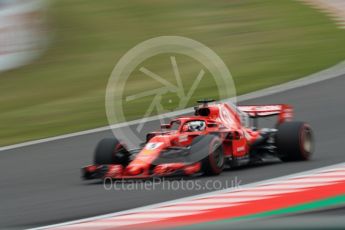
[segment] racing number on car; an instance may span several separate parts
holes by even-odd
[[[148,143],[145,148],[147,150],[153,150],[158,148],[164,143],[160,142],[151,142],[153,143]]]

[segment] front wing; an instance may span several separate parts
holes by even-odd
[[[140,171],[134,171],[129,169],[129,168],[119,164],[92,165],[87,166],[82,169],[82,175],[83,179],[87,180],[94,179],[104,179],[108,178],[113,179],[124,179],[135,178],[139,179],[156,177],[177,176],[187,176],[196,174],[201,171],[201,163],[199,162],[191,164],[187,163],[179,162],[181,163],[169,163],[159,164],[148,169]]]

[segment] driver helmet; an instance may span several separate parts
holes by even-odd
[[[206,126],[204,121],[192,121],[188,123],[188,131],[191,132],[198,131],[202,131],[204,130]]]

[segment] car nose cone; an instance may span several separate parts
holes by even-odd
[[[143,172],[143,168],[140,166],[131,166],[127,168],[127,172],[128,174],[133,176],[141,174]]]

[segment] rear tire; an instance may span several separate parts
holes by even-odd
[[[115,138],[105,138],[100,141],[97,146],[94,153],[94,162],[96,165],[109,164],[116,164],[127,165],[129,161],[129,153],[121,143]]]
[[[193,161],[196,162],[201,161],[201,170],[207,175],[216,175],[220,174],[223,170],[224,164],[224,155],[222,145],[220,138],[214,135],[207,135],[203,136],[199,136],[194,138],[192,142],[190,151]]]
[[[307,124],[302,122],[284,122],[278,126],[278,131],[276,134],[276,145],[278,150],[279,158],[283,161],[302,161],[309,160],[314,150],[313,135],[311,127]]]

